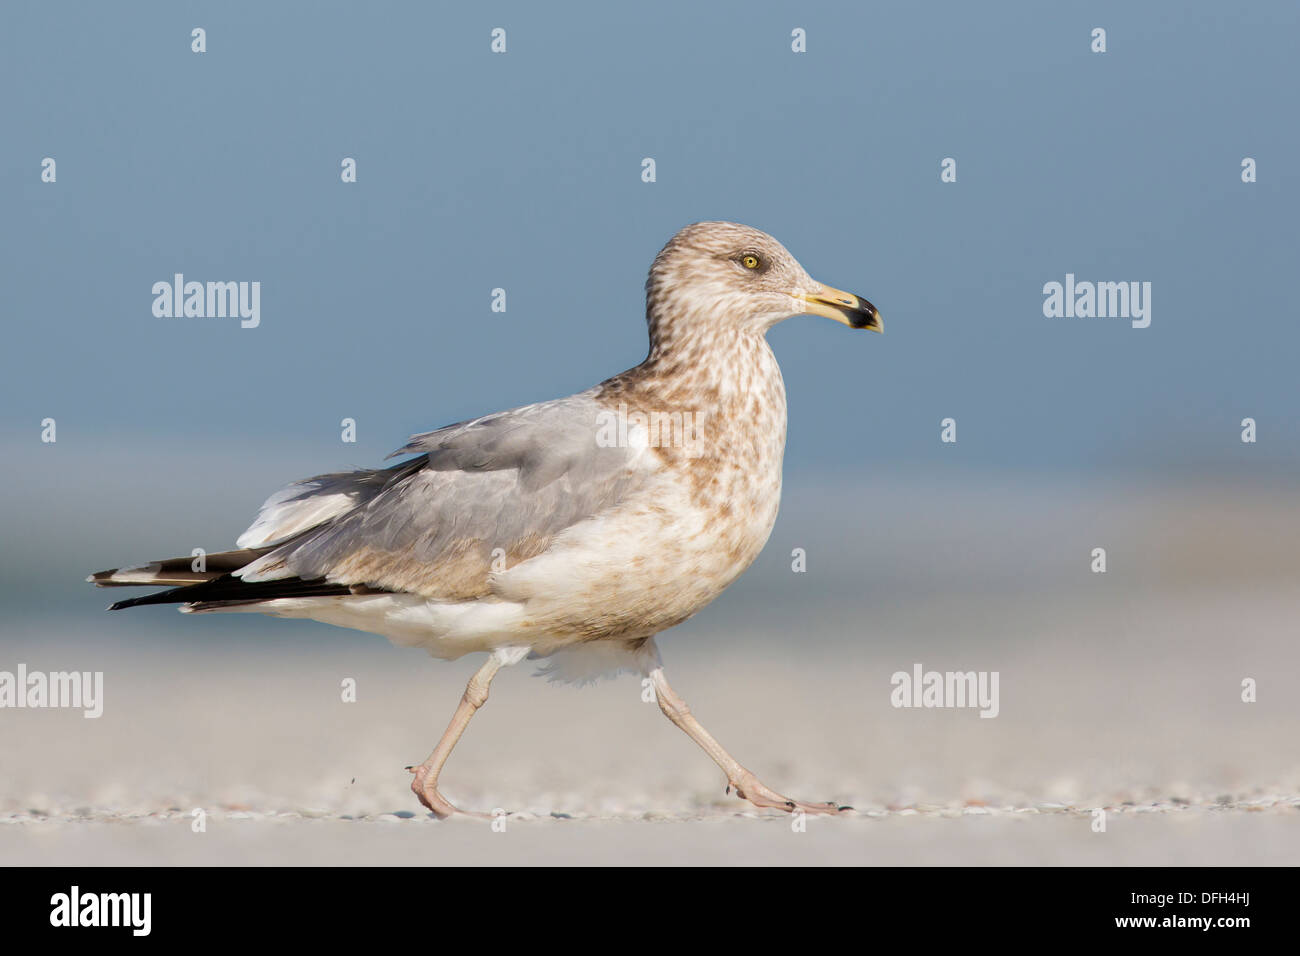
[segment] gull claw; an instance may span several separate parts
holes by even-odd
[[[457,815],[483,819],[491,819],[490,815],[482,813],[462,810],[450,802],[438,791],[436,776],[431,777],[427,767],[422,765],[417,767],[407,767],[406,769],[414,774],[411,787],[421,804],[429,810],[441,821]]]
[[[806,803],[793,800],[767,787],[751,773],[746,771],[741,781],[730,781],[728,789],[735,789],[737,796],[747,800],[756,807],[777,809],[792,813],[798,810],[807,814],[826,814],[833,815],[852,810],[852,807],[838,805],[834,802],[816,803]]]

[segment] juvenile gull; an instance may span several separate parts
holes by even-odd
[[[371,631],[445,659],[486,651],[488,659],[470,680],[451,723],[427,761],[412,770],[415,796],[439,818],[460,812],[437,789],[439,773],[500,669],[528,657],[546,659],[545,671],[563,680],[631,669],[651,678],[661,711],[710,755],[738,795],[759,807],[827,813],[842,807],[793,801],[763,784],[703,728],[665,679],[654,636],[699,612],[741,574],[761,552],[778,513],[786,429],[786,399],[781,373],[764,333],[788,316],[811,311],[857,329],[882,330],[879,314],[869,302],[814,281],[780,243],[760,230],[728,222],[703,222],[684,227],[656,256],[645,287],[650,350],[645,362],[577,395],[501,412],[415,436],[392,456],[413,456],[393,467],[327,474],[293,483],[270,497],[233,551],[207,556],[206,571],[194,572],[189,556],[90,576],[97,586],[166,585],[173,589],[116,603],[111,608],[178,602],[183,612],[253,611]]]

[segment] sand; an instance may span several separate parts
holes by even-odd
[[[768,782],[799,798],[851,803],[853,815],[797,821],[726,796],[720,773],[642,694],[630,675],[584,688],[556,687],[532,676],[528,662],[504,673],[443,775],[447,796],[468,808],[502,813],[496,820],[435,820],[414,801],[403,766],[424,758],[450,713],[474,660],[443,663],[363,635],[254,618],[197,622],[164,611],[134,620],[113,614],[97,642],[65,637],[53,654],[37,620],[12,639],[10,652],[32,667],[104,669],[104,716],[91,721],[69,710],[10,710],[3,715],[5,770],[0,791],[0,858],[7,864],[668,864],[1293,864],[1300,861],[1300,778],[1294,753],[1295,695],[1283,691],[1296,659],[1269,629],[1242,627],[1226,642],[1216,621],[1276,620],[1293,611],[1290,599],[1241,592],[1230,597],[1185,595],[1157,621],[1140,599],[1084,609],[1059,603],[982,606],[974,599],[878,612],[874,626],[891,639],[851,645],[831,622],[783,642],[781,613],[734,611],[749,639],[692,622],[662,642],[671,677],[706,726]],[[913,663],[1000,670],[1000,714],[983,720],[974,711],[897,709],[890,705],[890,674]],[[1145,638],[1099,653],[1087,635],[1099,628],[1113,635],[1140,628]],[[1275,673],[1259,670],[1262,700],[1242,703],[1237,681],[1266,658]],[[356,680],[356,702],[342,701],[346,679]]]
[[[73,710],[0,710],[0,861],[6,864],[488,864],[536,862],[638,864],[1300,864],[1300,640],[1300,595],[1293,584],[1300,509],[1287,488],[1038,485],[968,479],[947,485],[873,482],[875,495],[791,487],[772,541],[753,569],[704,613],[660,638],[669,678],[710,731],[769,784],[801,800],[836,800],[856,808],[847,818],[794,820],[725,795],[722,774],[664,718],[630,675],[582,689],[547,685],[527,662],[503,673],[442,776],[445,794],[466,808],[509,813],[497,821],[432,819],[414,800],[404,768],[428,755],[478,661],[441,662],[360,633],[251,615],[186,617],[161,607],[105,614],[109,596],[81,584],[83,574],[119,559],[163,555],[177,532],[171,525],[119,530],[94,524],[105,503],[71,496],[65,534],[33,525],[7,571],[6,615],[0,625],[0,667],[104,672],[104,716],[89,721]],[[891,674],[923,668],[999,672],[999,716],[984,720],[972,709],[904,709],[891,706]],[[1090,573],[1088,554],[1100,542],[1110,550],[1107,574]],[[792,548],[807,549],[807,573],[791,573]],[[1256,681],[1256,701],[1242,701],[1244,679]],[[356,702],[342,700],[346,679],[356,680]],[[827,502],[857,503],[832,514]],[[120,508],[140,492],[123,488]]]

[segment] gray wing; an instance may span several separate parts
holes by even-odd
[[[288,487],[267,501],[251,529],[238,539],[241,547],[276,546],[238,574],[248,583],[293,577],[418,594],[445,600],[465,600],[489,594],[491,570],[511,567],[545,551],[562,530],[613,507],[646,481],[647,472],[636,467],[634,452],[599,441],[607,414],[587,392],[570,398],[513,409],[416,436],[394,455],[417,454],[421,457],[389,469],[320,476]]]

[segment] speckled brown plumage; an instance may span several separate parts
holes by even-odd
[[[814,281],[776,239],[735,223],[706,222],[681,230],[656,256],[645,288],[649,348],[645,362],[575,396],[518,408],[417,435],[395,454],[414,457],[393,468],[323,475],[290,485],[269,499],[234,551],[216,557],[208,580],[141,600],[179,602],[187,612],[256,611],[373,631],[447,659],[486,650],[490,659],[472,680],[442,743],[416,772],[414,790],[439,816],[457,812],[435,788],[439,770],[473,712],[482,704],[495,669],[528,655],[546,659],[551,675],[571,680],[632,667],[651,677],[662,710],[718,761],[735,790],[758,805],[823,812],[828,805],[798,805],[767,789],[705,733],[664,680],[653,637],[700,611],[748,568],[764,546],[778,514],[786,429],[786,398],[781,372],[764,335],[789,315],[812,310],[855,328],[881,329],[871,304]],[[95,575],[96,584],[179,583],[182,558],[149,567]]]

